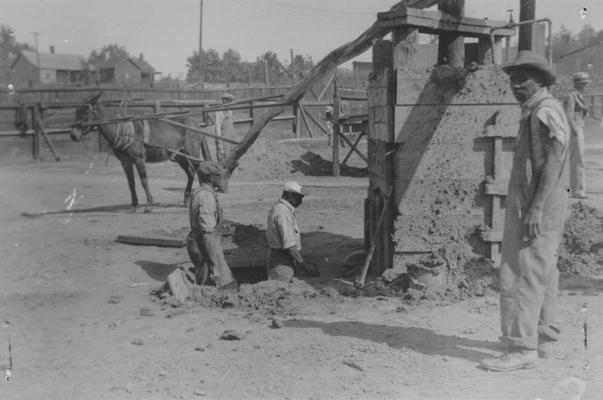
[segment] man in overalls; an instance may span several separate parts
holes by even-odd
[[[584,129],[585,119],[588,113],[588,109],[583,96],[586,87],[590,81],[588,73],[584,72],[578,72],[573,75],[573,80],[574,88],[569,91],[565,103],[565,107],[566,113],[571,130],[570,147],[570,185],[573,197],[581,199],[586,199],[584,152]]]
[[[191,230],[187,238],[187,252],[195,267],[195,279],[197,284],[202,285],[213,283],[220,289],[237,289],[237,284],[225,259],[219,232],[222,220],[222,211],[215,191],[223,193],[228,190],[228,175],[221,167],[214,163],[202,163],[199,167],[199,176],[202,181],[201,185],[193,194],[190,202],[189,215]]]
[[[561,240],[568,207],[568,153],[570,130],[563,106],[546,89],[555,82],[556,78],[546,59],[529,51],[520,51],[515,61],[503,69],[509,76],[514,97],[520,102],[522,111],[507,197],[500,272],[500,304],[502,339],[509,347],[500,358],[483,360],[481,366],[489,370],[504,371],[535,367],[539,357],[544,358],[550,356],[551,344],[556,341],[559,333],[556,316],[559,274],[557,267],[557,253]]]

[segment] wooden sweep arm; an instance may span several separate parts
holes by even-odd
[[[281,100],[282,103],[297,102],[302,98],[306,90],[338,66],[362,53],[372,46],[373,41],[380,38],[390,32],[391,28],[383,28],[377,27],[377,21],[375,23],[354,40],[337,48],[332,51],[315,66],[305,78],[287,92]],[[245,153],[255,141],[263,129],[271,119],[283,112],[287,107],[281,106],[268,109],[258,116],[239,145],[234,148],[229,155],[221,164],[225,169],[230,170]],[[436,4],[438,0],[404,0],[394,5],[390,10],[390,12],[400,11],[406,7],[425,8],[430,7]]]

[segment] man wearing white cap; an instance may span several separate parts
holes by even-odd
[[[216,112],[215,117],[215,134],[222,137],[234,140],[235,138],[235,131],[233,123],[233,110],[221,110]],[[232,145],[228,142],[216,139],[216,160],[219,162],[226,158],[231,149]],[[234,96],[229,93],[224,93],[222,96],[222,103],[227,104],[232,103]]]
[[[588,72],[577,72],[573,74],[573,80],[574,88],[569,91],[565,103],[565,108],[569,124],[571,128],[570,151],[570,185],[573,197],[581,199],[586,199],[584,156],[584,130],[585,118],[588,112],[588,109],[583,96],[586,87],[590,81]]]
[[[305,262],[301,253],[301,239],[300,230],[295,215],[295,209],[300,205],[305,194],[300,183],[289,181],[284,184],[282,195],[278,203],[271,208],[268,215],[266,236],[269,247],[267,266],[268,279],[290,282],[295,273],[303,271],[310,276],[318,276],[318,269],[313,265]]]

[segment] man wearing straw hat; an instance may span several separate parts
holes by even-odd
[[[570,151],[570,185],[573,197],[581,199],[586,199],[584,155],[584,132],[585,118],[588,111],[583,95],[586,87],[590,81],[588,72],[577,72],[572,75],[574,88],[570,90],[565,101],[565,108],[569,124],[571,128]]]
[[[539,357],[544,358],[550,357],[553,343],[557,340],[559,332],[556,314],[559,274],[557,267],[557,253],[561,240],[568,207],[568,170],[567,165],[570,130],[562,104],[549,93],[548,89],[557,79],[545,58],[530,51],[520,51],[514,62],[502,68],[509,75],[512,92],[521,105],[521,116],[507,195],[499,283],[500,288],[501,340],[507,344],[507,351],[498,358],[483,360],[481,366],[486,369],[496,371],[508,371],[535,367]]]

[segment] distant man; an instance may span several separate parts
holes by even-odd
[[[233,123],[233,110],[221,110],[216,112],[215,119],[215,131],[216,135],[233,140],[235,139],[235,131]],[[224,160],[232,148],[232,144],[222,140],[216,139],[216,158],[219,163]],[[225,105],[233,102],[234,96],[229,93],[222,94],[222,103]]]
[[[570,185],[573,197],[581,199],[586,199],[584,155],[584,133],[585,117],[589,113],[583,95],[586,87],[590,81],[588,72],[576,72],[573,76],[573,80],[574,88],[570,90],[565,102],[565,107],[566,113],[571,130],[570,147]]]
[[[304,195],[301,184],[293,181],[285,182],[281,198],[278,203],[271,208],[268,214],[266,236],[269,247],[267,266],[268,279],[291,282],[293,276],[302,272],[310,276],[319,276],[318,269],[312,264],[305,262],[301,253],[301,239],[300,230],[295,215],[295,210],[302,202]]]
[[[189,256],[195,267],[195,279],[197,284],[202,285],[212,283],[221,289],[237,288],[237,284],[233,277],[230,269],[226,262],[221,244],[219,232],[222,220],[222,211],[215,191],[222,193],[228,190],[228,176],[222,168],[212,163],[204,163],[199,167],[201,174],[199,175],[202,180],[200,187],[192,195],[189,208],[189,217],[191,230],[187,238],[187,249]]]
[[[557,79],[544,57],[528,51],[520,51],[514,62],[503,68],[510,78],[512,92],[520,104],[522,112],[507,195],[500,273],[500,304],[502,339],[508,346],[507,351],[501,357],[482,361],[481,366],[489,370],[507,371],[535,367],[538,357],[547,358],[560,332],[556,318],[559,272],[557,268],[557,254],[561,240],[568,207],[568,154],[570,130],[563,107],[547,90]]]

